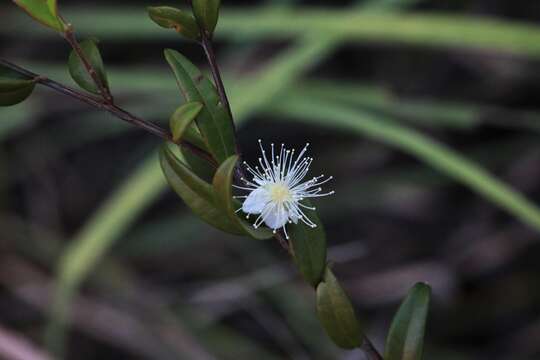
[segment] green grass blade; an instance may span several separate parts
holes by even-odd
[[[147,206],[153,202],[158,195],[162,193],[165,188],[165,180],[161,173],[157,156],[152,155],[140,165],[138,169],[116,190],[96,212],[75,237],[61,257],[58,272],[58,286],[52,311],[52,321],[49,325],[47,336],[48,345],[60,358],[62,354],[63,342],[63,329],[67,320],[67,309],[80,284],[105,255],[112,245],[114,240],[130,226]]]

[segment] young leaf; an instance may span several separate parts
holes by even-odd
[[[184,104],[175,111],[170,120],[170,126],[174,141],[177,142],[181,139],[186,131],[200,112],[203,107],[202,103],[194,101]]]
[[[421,360],[423,357],[423,347],[425,330],[429,307],[431,292],[430,288],[427,284],[421,283],[417,283],[411,290],[401,305],[392,322],[391,327],[386,342],[384,360]]]
[[[316,228],[312,228],[306,225],[301,221],[297,224],[292,224],[288,225],[290,242],[292,246],[294,255],[294,260],[296,264],[306,281],[315,287],[321,282],[326,265],[326,237],[323,226],[314,210],[309,214],[309,218],[318,226]],[[305,205],[311,206],[310,202],[304,201]]]
[[[217,24],[219,16],[220,0],[192,0],[192,5],[195,16],[197,20],[208,33],[211,36],[213,33]]]
[[[59,16],[58,16],[56,0],[13,0],[13,2],[24,10],[28,14],[33,18],[39,22],[44,25],[60,32],[63,32],[65,26],[63,22]]]
[[[329,337],[340,347],[346,349],[352,349],[361,346],[363,335],[353,307],[349,299],[330,269],[327,265],[325,273],[324,281],[319,284],[317,288],[317,310],[318,316]]]
[[[176,51],[168,49],[165,52],[165,56],[175,75],[181,91],[186,101],[198,101],[205,105],[197,117],[196,122],[206,144],[208,148],[217,161],[221,163],[231,156],[235,154],[234,132],[231,120],[227,110],[221,102],[215,88],[211,82],[202,74],[198,68],[182,55]]]
[[[213,226],[223,231],[237,235],[242,235],[243,231],[235,223],[231,221],[223,211],[215,206],[213,202],[214,198],[212,187],[201,179],[176,157],[165,144],[160,151],[160,163],[164,174],[169,184],[174,190],[184,201],[189,208],[204,221]]]
[[[191,14],[179,9],[167,6],[160,6],[158,7],[148,7],[147,10],[150,18],[157,24],[162,27],[175,29],[179,33],[190,39],[195,40],[200,39],[200,34],[199,27],[195,19]]]
[[[245,234],[257,239],[264,240],[273,237],[273,232],[266,228],[260,228],[256,229],[250,224],[241,219],[237,216],[236,211],[241,206],[233,200],[232,188],[233,176],[238,159],[238,155],[233,155],[224,162],[219,168],[214,177],[213,183],[215,198],[215,202],[222,210],[226,212],[231,220],[244,230]]]
[[[88,72],[82,61],[74,50],[72,50],[69,57],[68,66],[70,75],[79,86],[84,89],[95,94],[99,94],[99,89]],[[108,82],[102,58],[96,42],[90,38],[81,42],[80,46],[83,52],[96,72],[103,85],[108,88]]]
[[[0,65],[0,106],[9,106],[14,105],[23,101],[31,94],[35,86],[35,82],[33,80],[23,76],[18,73]]]

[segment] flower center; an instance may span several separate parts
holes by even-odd
[[[274,183],[276,184],[271,184],[268,189],[270,195],[271,201],[278,203],[282,203],[291,200],[292,198],[290,191],[288,187],[282,183]]]

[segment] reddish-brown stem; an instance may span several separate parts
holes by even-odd
[[[64,37],[73,49],[83,64],[86,70],[96,85],[100,93],[104,100],[108,103],[113,104],[114,100],[107,85],[102,81],[97,72],[84,53],[80,45],[77,40],[73,30],[73,26],[70,24],[68,24],[64,33]]]
[[[219,95],[221,100],[223,104],[226,108],[230,116],[231,122],[233,119],[233,117],[231,108],[225,89],[217,62],[213,47],[211,42],[205,31],[201,28],[201,46],[202,46],[209,63],[211,72]],[[233,120],[233,127],[235,126]]]
[[[108,112],[116,117],[150,133],[161,138],[166,141],[173,141],[171,135],[168,131],[153,123],[136,116],[114,104],[110,103],[103,99],[92,96],[78,91],[48,78],[25,69],[6,60],[0,59],[0,65],[4,66],[44,86],[85,103],[91,106]],[[216,166],[215,161],[210,154],[190,143],[182,141],[178,144],[188,148],[198,156]]]

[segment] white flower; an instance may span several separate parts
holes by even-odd
[[[258,142],[263,156],[258,159],[260,166],[250,167],[245,161],[244,164],[248,171],[253,177],[252,181],[241,179],[247,187],[234,186],[240,189],[250,191],[249,195],[235,197],[245,199],[242,206],[238,211],[242,210],[249,219],[249,214],[259,215],[253,226],[257,229],[263,222],[275,232],[280,228],[284,229],[285,237],[289,238],[285,227],[287,223],[296,223],[300,220],[312,228],[317,226],[306,215],[303,209],[314,210],[316,209],[305,205],[300,202],[308,198],[320,197],[334,194],[334,191],[322,193],[321,185],[333,178],[329,177],[323,180],[324,175],[319,176],[303,182],[302,181],[307,174],[313,158],[303,156],[309,147],[308,143],[295,159],[295,149],[287,150],[282,143],[279,155],[275,155],[274,144],[271,144],[271,156],[269,161],[260,139]]]

